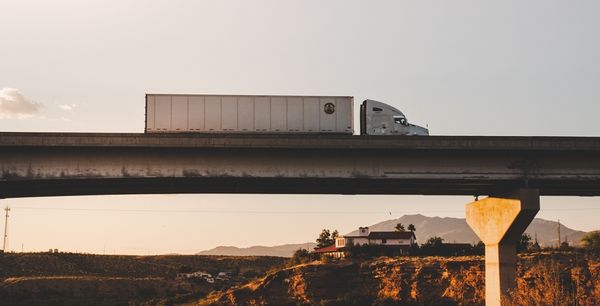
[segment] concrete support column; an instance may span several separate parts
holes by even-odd
[[[479,237],[485,245],[485,270],[486,306],[492,306],[501,305],[502,296],[515,287],[516,275],[516,246],[522,234],[540,209],[539,191],[535,189],[521,189],[499,197],[490,197],[467,204],[466,209],[466,220],[469,225]]]

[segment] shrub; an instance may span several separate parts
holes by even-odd
[[[522,277],[518,278],[515,290],[503,298],[507,305],[596,305],[600,300],[600,296],[587,288],[587,286],[593,287],[595,284],[583,284],[579,283],[578,277],[573,277],[581,273],[589,273],[589,271],[581,271],[581,268],[573,268],[566,264],[552,259],[550,262],[541,261],[531,266]]]
[[[584,235],[581,239],[581,243],[584,248],[588,251],[595,253],[600,254],[600,231],[593,231]]]
[[[297,250],[296,250],[293,255],[287,263],[287,266],[292,266],[296,265],[310,262],[314,260],[315,260],[315,255],[311,254],[308,250],[302,248]]]

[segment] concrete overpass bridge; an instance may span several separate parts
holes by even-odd
[[[270,193],[323,194],[412,194],[435,195],[486,195],[490,197],[466,205],[467,221],[486,245],[486,300],[488,305],[499,305],[502,295],[515,284],[515,243],[539,210],[539,195],[600,196],[600,138],[584,137],[472,137],[450,136],[406,137],[334,135],[250,135],[51,133],[0,133],[0,198],[81,195],[170,193]]]
[[[600,195],[600,138],[560,137],[472,137],[438,136],[418,137],[302,135],[238,135],[47,133],[0,133],[0,197],[16,197],[117,194],[178,193],[284,193],[307,194],[412,194],[435,195],[490,195],[525,187],[538,189],[541,195],[565,195],[588,196]]]

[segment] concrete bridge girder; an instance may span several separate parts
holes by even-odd
[[[110,180],[123,179],[124,183],[136,179],[143,184],[153,179],[172,179],[180,181],[223,179],[253,180],[282,179],[313,181],[323,183],[328,180],[347,181],[363,181],[370,184],[390,187],[378,192],[395,194],[394,186],[404,193],[443,194],[466,194],[473,195],[490,193],[494,185],[509,188],[521,187],[527,183],[557,182],[552,188],[563,186],[565,181],[571,181],[575,184],[600,182],[600,158],[581,162],[581,156],[542,154],[529,158],[525,153],[489,152],[391,150],[313,149],[205,149],[185,148],[89,147],[4,147],[0,152],[0,189],[3,182],[23,182],[38,183],[73,180],[83,184],[82,180]],[[401,186],[408,186],[415,183],[422,187],[405,189]],[[310,193],[310,191],[297,189],[297,193]],[[180,192],[203,192],[201,189]],[[523,163],[537,165],[524,167]],[[547,194],[552,192],[539,188]],[[459,188],[460,184],[468,188]],[[431,192],[423,191],[424,187]]]

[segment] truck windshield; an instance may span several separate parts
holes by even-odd
[[[394,116],[394,123],[404,125],[406,126],[408,124],[406,118],[401,116]]]

